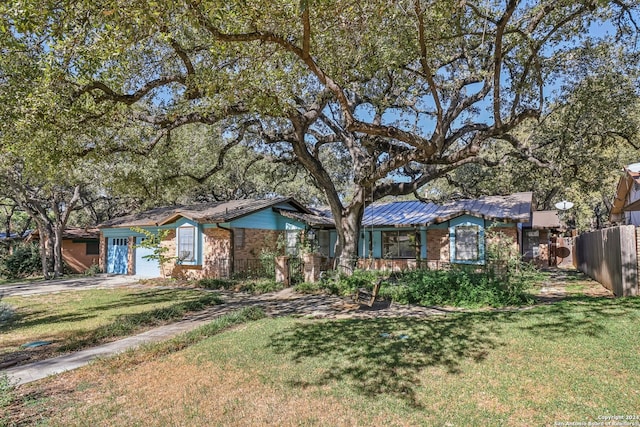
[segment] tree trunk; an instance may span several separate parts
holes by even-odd
[[[358,244],[364,208],[364,203],[358,202],[352,202],[341,217],[337,226],[338,243],[335,254],[337,270],[346,275],[351,275],[357,267],[358,253]]]
[[[39,225],[38,228],[40,248],[42,271],[43,276],[46,280],[50,278],[49,259],[48,243],[50,242],[49,234],[50,234],[46,226],[44,225]]]
[[[56,223],[54,227],[53,240],[53,249],[54,271],[54,277],[58,278],[62,276],[64,272],[63,269],[62,246],[64,225]]]

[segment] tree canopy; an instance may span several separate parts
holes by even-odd
[[[563,121],[583,118],[553,92],[554,87],[580,84],[573,80],[599,65],[583,52],[600,50],[600,60],[607,62],[607,54],[627,54],[637,35],[635,2],[590,0],[516,1],[483,2],[469,1],[318,1],[170,0],[161,2],[132,0],[22,1],[1,5],[4,36],[21,46],[39,46],[38,83],[28,98],[29,109],[43,115],[45,121],[73,136],[48,146],[52,151],[102,154],[120,152],[148,153],[167,142],[178,128],[191,124],[216,125],[223,137],[211,163],[198,171],[200,177],[218,169],[220,154],[231,155],[239,144],[274,163],[297,164],[321,191],[337,222],[340,264],[347,270],[353,265],[360,222],[365,204],[392,195],[407,195],[465,165],[500,166],[503,158],[516,159],[561,174],[564,167],[554,162],[553,151],[568,143],[576,153],[595,144],[588,133],[570,135],[562,133]],[[555,107],[568,109],[562,119],[550,118],[546,136],[535,134],[539,122]],[[611,37],[591,34],[599,22],[611,27]],[[610,92],[592,92],[593,101],[609,101]],[[136,135],[125,135],[129,124],[136,122]],[[614,131],[623,134],[630,130],[620,121]],[[26,121],[32,125],[39,120],[37,115]],[[41,141],[54,141],[48,133]],[[87,137],[77,138],[79,128]],[[23,144],[30,139],[18,135]],[[113,132],[103,131],[106,123]]]

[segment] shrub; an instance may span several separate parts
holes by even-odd
[[[453,306],[470,308],[488,306],[497,307],[530,303],[528,296],[524,293],[525,283],[512,277],[508,280],[489,271],[477,271],[467,268],[455,268],[448,271],[417,270],[404,273],[398,278],[397,283],[381,287],[380,295],[403,304],[417,304],[425,306]]]
[[[301,282],[294,286],[295,291],[300,293],[307,294],[312,294],[320,292],[325,289],[324,288],[321,282],[316,282],[312,283],[308,282]]]
[[[14,247],[12,254],[5,255],[0,261],[0,275],[9,279],[15,279],[27,277],[38,273],[42,267],[39,245],[32,243],[20,243]]]
[[[98,274],[102,273],[102,271],[99,265],[95,264],[92,264],[90,267],[85,270],[84,275],[87,276],[94,276]]]
[[[271,292],[279,290],[283,288],[283,283],[278,283],[272,279],[256,279],[254,280],[246,281],[245,284],[246,287],[245,290],[252,293],[257,294]]]
[[[7,407],[11,404],[15,397],[15,386],[11,382],[8,376],[4,373],[0,373],[0,409],[3,409]],[[1,419],[0,423],[4,423]],[[1,426],[5,424],[0,424]]]

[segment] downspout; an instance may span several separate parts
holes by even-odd
[[[234,233],[232,228],[228,227],[223,227],[220,223],[216,223],[216,227],[229,232],[230,236],[230,242],[229,265],[229,277],[230,279],[234,272]]]

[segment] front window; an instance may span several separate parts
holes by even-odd
[[[317,233],[318,247],[318,251],[325,256],[329,256],[330,252],[330,232],[327,230],[319,230]]]
[[[416,258],[416,233],[412,231],[384,231],[382,234],[383,256],[386,258]]]
[[[181,261],[194,261],[195,257],[195,227],[190,226],[186,227],[182,227],[178,228],[178,259]]]
[[[477,261],[479,258],[479,227],[474,225],[467,226],[457,226],[455,229],[455,244],[456,260],[465,261]]]

